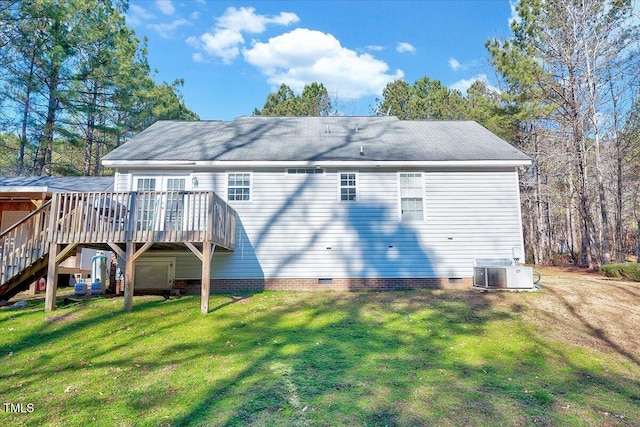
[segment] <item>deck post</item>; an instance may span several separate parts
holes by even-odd
[[[212,245],[210,241],[203,242],[202,257],[202,267],[201,290],[201,314],[207,314],[209,310],[210,282],[211,261],[212,251]]]
[[[46,285],[45,304],[45,312],[51,312],[55,307],[55,302],[58,282],[58,267],[57,258],[59,247],[58,243],[52,242],[50,244]]]
[[[129,312],[132,310],[135,274],[134,267],[136,246],[134,242],[133,233],[136,227],[135,212],[136,192],[131,192],[129,195],[127,222],[125,240],[126,238],[125,257],[124,292],[124,311]]]
[[[132,308],[134,289],[135,272],[134,271],[134,263],[135,243],[131,241],[127,241],[126,245],[125,262],[124,289],[124,312],[130,312]]]

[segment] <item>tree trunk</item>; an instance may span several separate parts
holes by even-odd
[[[90,101],[88,106],[87,117],[87,125],[85,146],[84,173],[85,176],[91,176],[91,165],[93,157],[95,125],[95,115],[98,93],[97,85],[94,82]]]
[[[640,263],[640,220],[637,221],[638,231],[638,235],[637,252],[637,262]]]
[[[53,147],[53,141],[55,125],[55,117],[59,102],[56,95],[58,84],[58,68],[54,67],[50,76],[48,87],[49,95],[49,99],[46,120],[39,146],[36,162],[36,168],[35,172],[37,176],[46,175],[51,175],[51,163]]]
[[[586,74],[586,84],[588,85],[590,118],[593,134],[595,166],[595,171],[597,183],[600,214],[599,233],[600,239],[600,249],[598,259],[598,263],[609,264],[611,261],[608,216],[608,210],[606,204],[606,198],[603,179],[602,165],[600,149],[600,132],[598,122],[598,107],[597,109],[598,96],[595,79],[592,72],[591,62],[596,60],[589,56],[589,47],[586,40],[583,51],[585,56]]]
[[[589,202],[587,190],[587,175],[581,141],[579,141],[580,137],[575,138],[577,161],[577,176],[578,184],[577,188],[578,196],[578,209],[582,223],[581,250],[580,266],[589,268],[593,268],[592,247],[592,233],[590,225],[590,215]]]
[[[535,179],[534,200],[535,204],[534,208],[535,230],[535,244],[536,242],[535,254],[536,258],[535,263],[536,265],[544,263],[544,256],[546,243],[545,241],[546,233],[544,232],[543,209],[541,199],[541,181],[537,163],[534,168]]]
[[[615,209],[615,229],[613,238],[614,242],[614,257],[617,262],[624,258],[623,217],[623,153],[622,146],[623,142],[620,137],[619,126],[618,103],[618,97],[615,91],[611,69],[607,68],[607,73],[609,85],[609,89],[611,96],[613,120],[613,127],[616,161],[616,178]]]
[[[101,147],[104,147],[105,143],[105,135],[104,131],[99,131],[98,129],[97,133],[97,137],[95,138],[94,157],[93,176],[100,176],[100,163]],[[104,124],[104,118],[102,114],[98,114],[97,120],[99,124]]]
[[[539,260],[538,247],[536,242],[535,223],[535,214],[536,213],[532,214],[533,210],[529,202],[527,208],[527,227],[528,235],[526,241],[528,245],[529,249],[529,253],[531,253],[533,257],[533,261],[534,265],[539,265]]]
[[[20,141],[20,146],[18,155],[16,172],[18,176],[24,174],[24,159],[27,143],[28,145],[27,130],[29,119],[29,115],[31,108],[31,102],[32,82],[35,70],[35,49],[33,49],[30,61],[29,71],[25,87],[26,91],[25,95],[21,130]]]

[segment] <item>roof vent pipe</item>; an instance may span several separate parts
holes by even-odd
[[[327,124],[325,133],[331,133],[329,128],[329,124],[328,126]]]
[[[360,155],[363,156],[364,156],[364,153],[363,146],[360,146]]]
[[[355,128],[355,132],[358,133],[359,131],[358,125],[356,123]]]

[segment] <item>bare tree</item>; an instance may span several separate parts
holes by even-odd
[[[574,229],[579,229],[580,264],[589,267],[611,262],[611,229],[609,213],[613,206],[616,218],[615,238],[620,241],[624,192],[622,164],[617,175],[617,192],[606,191],[613,182],[606,174],[607,163],[616,157],[620,163],[624,155],[619,132],[621,119],[629,114],[628,97],[638,76],[637,58],[639,34],[631,15],[633,9],[630,1],[596,0],[553,0],[542,2],[535,0],[521,0],[518,7],[520,20],[513,22],[514,38],[501,44],[496,41],[488,43],[494,64],[510,86],[525,95],[535,94],[541,103],[549,107],[546,113],[537,117],[538,127],[548,142],[537,141],[531,149],[536,163],[536,177],[546,179],[536,183],[537,210],[532,214],[537,217],[537,260],[548,258],[539,255],[550,245],[561,251],[573,240]],[[541,209],[542,187],[564,196],[548,193],[545,198],[567,205],[564,213]],[[558,222],[566,222],[563,241],[558,243]],[[549,146],[550,150],[542,152],[540,146]],[[580,227],[573,227],[577,218]],[[611,155],[616,150],[622,150],[616,155]],[[563,181],[554,177],[563,176]]]

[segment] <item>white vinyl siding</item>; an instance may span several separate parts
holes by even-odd
[[[476,258],[512,258],[512,247],[522,247],[522,230],[520,224],[519,193],[516,171],[479,171],[434,172],[425,174],[426,213],[427,221],[424,227],[436,232],[431,246],[441,261],[443,269],[458,270]],[[471,276],[470,272],[458,277]]]
[[[296,176],[288,175],[283,168],[262,168],[251,171],[251,203],[231,202],[238,214],[235,252],[216,251],[213,257],[211,273],[213,278],[273,278],[424,277],[472,277],[474,258],[510,258],[513,247],[522,247],[517,173],[515,169],[470,169],[403,171],[381,168],[360,168],[357,173],[357,203],[341,202],[337,195],[341,173],[350,172],[326,167],[324,175],[303,174]],[[405,174],[422,174],[423,221],[399,221],[400,190],[399,176]],[[249,173],[245,171],[200,172],[198,190],[227,194],[227,173]],[[176,252],[176,279],[198,279],[201,271],[200,261],[190,252]]]
[[[131,175],[127,173],[123,173],[116,171],[114,178],[114,191],[118,192],[121,191],[130,191],[131,189],[130,185]]]

